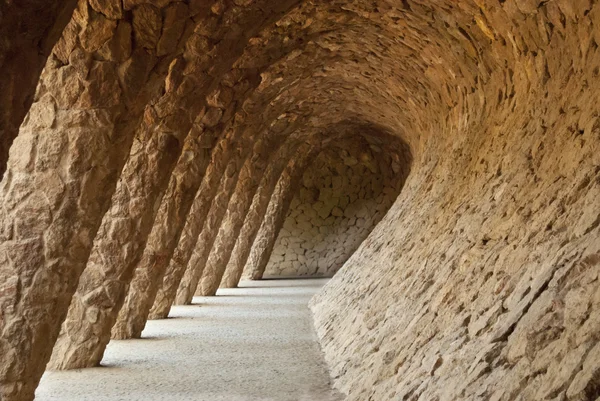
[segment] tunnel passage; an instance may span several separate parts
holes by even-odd
[[[60,16],[74,5],[69,1],[58,2],[37,20],[10,9],[15,1],[0,5],[0,87],[0,172],[6,148],[22,125],[12,147],[0,191],[0,395],[3,401],[30,401],[56,342],[61,356],[98,363],[116,321],[123,303],[163,285],[159,316],[166,317],[173,302],[189,302],[200,279],[203,293],[214,295],[230,259],[234,268],[227,286],[236,287],[245,261],[259,262],[261,278],[289,206],[266,212],[267,206],[291,204],[300,162],[315,147],[287,148],[291,141],[306,144],[323,128],[353,117],[403,135],[414,157],[410,175],[391,208],[312,303],[316,330],[337,387],[352,401],[397,399],[426,400],[596,400],[600,392],[600,276],[600,113],[600,4],[590,0],[376,0],[372,1],[228,0],[80,0],[67,25]],[[142,328],[152,296],[142,302],[127,302],[128,314]],[[206,167],[198,158],[180,157],[195,149],[223,145]],[[14,18],[31,36],[33,47],[4,38],[17,36],[6,18]],[[262,226],[269,237],[258,235],[257,253],[249,249]],[[290,150],[290,155],[273,151],[277,146]],[[94,352],[85,349],[97,335]],[[63,320],[67,330],[57,344]],[[25,57],[12,57],[15,48]]]
[[[301,276],[332,277],[364,240],[385,214],[400,192],[410,168],[410,150],[399,138],[386,134],[374,135],[355,135],[336,142],[322,151],[303,173],[285,220],[264,273],[264,277],[294,277]]]

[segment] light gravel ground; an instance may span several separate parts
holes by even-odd
[[[257,282],[243,282],[241,288],[220,290],[217,297],[196,297],[192,306],[173,307],[169,319],[149,322],[141,340],[111,341],[101,367],[67,372],[46,372],[36,393],[36,401],[122,401],[336,401],[342,399],[331,390],[331,382],[318,346],[307,304],[309,299],[327,280],[316,279],[312,280],[269,280]]]

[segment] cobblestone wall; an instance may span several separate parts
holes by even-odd
[[[278,238],[265,273],[265,277],[322,276],[332,276],[353,253],[385,214],[397,196],[401,188],[400,172],[397,153],[389,153],[359,137],[358,139],[326,149],[305,172]]]

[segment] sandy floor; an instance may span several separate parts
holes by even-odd
[[[195,305],[173,308],[169,319],[149,322],[141,340],[111,341],[103,361],[103,367],[69,372],[49,372],[44,375],[36,396],[37,401],[59,400],[64,401],[139,401],[193,401],[326,401],[341,400],[330,389],[330,380],[317,344],[306,302],[327,280],[269,280],[257,282],[244,282],[241,289],[221,290],[216,298],[195,298]]]

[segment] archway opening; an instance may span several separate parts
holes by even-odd
[[[264,274],[264,278],[295,277],[331,277],[338,271],[366,238],[387,212],[401,191],[410,170],[411,154],[407,145],[398,137],[378,131],[367,131],[338,139],[321,151],[304,172],[297,186],[284,223],[280,231]]]

